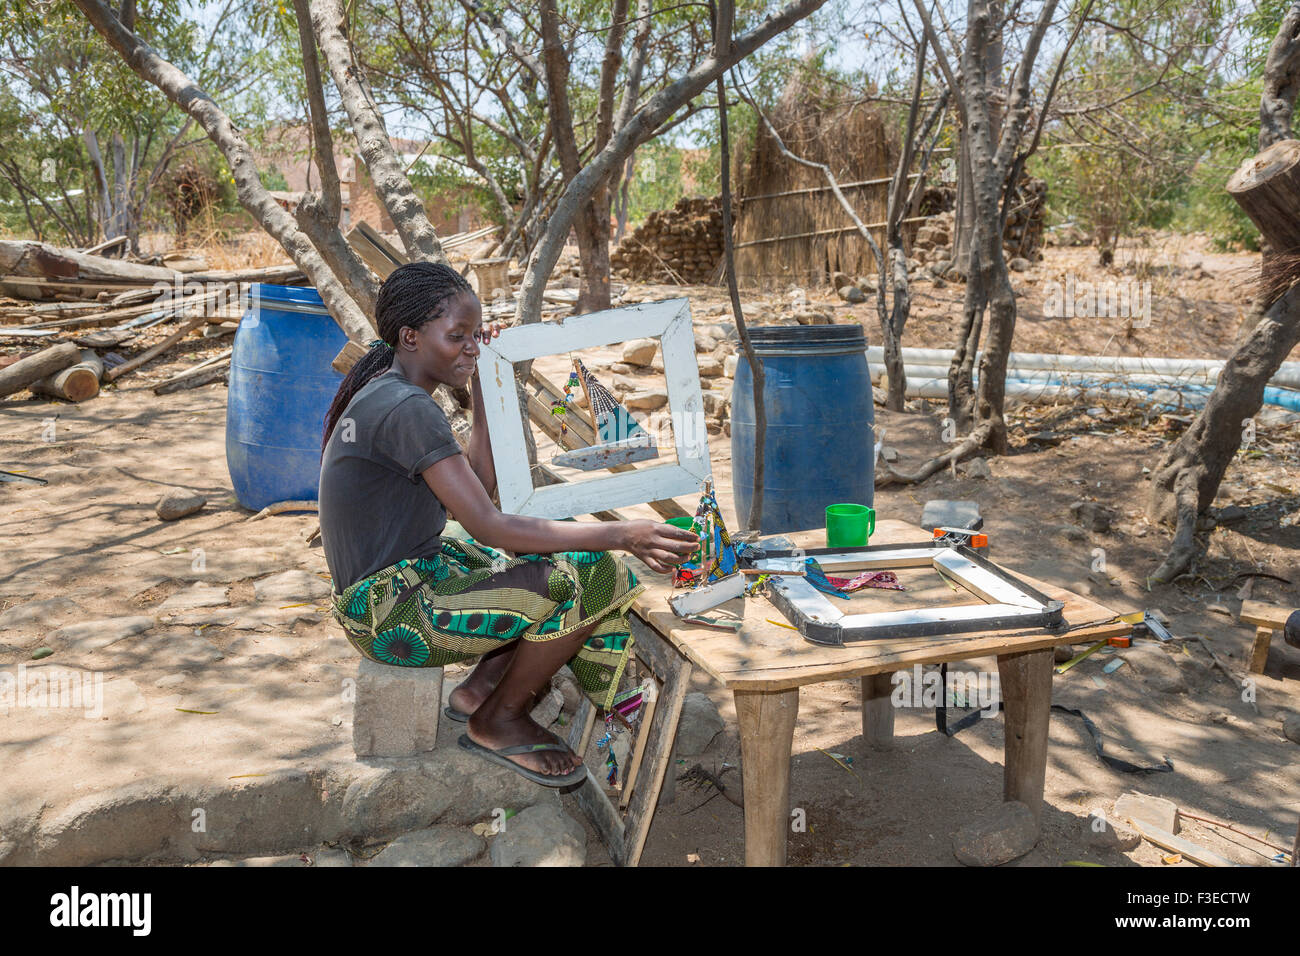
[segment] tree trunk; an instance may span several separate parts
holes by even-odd
[[[906,399],[906,379],[902,354],[901,332],[910,312],[910,284],[900,230],[893,230],[887,253],[892,271],[893,299],[888,321],[882,322],[882,343],[884,351],[884,362],[888,383],[886,407],[894,411],[903,411]],[[877,295],[884,296],[883,286]]]
[[[1147,511],[1156,520],[1174,523],[1177,531],[1169,554],[1152,579],[1168,583],[1188,568],[1199,551],[1195,539],[1197,519],[1207,511],[1251,421],[1262,405],[1265,385],[1300,340],[1300,285],[1294,285],[1298,270],[1294,257],[1281,254],[1300,244],[1300,142],[1291,139],[1278,141],[1241,165],[1227,183],[1227,190],[1260,229],[1272,250],[1262,261],[1260,302],[1269,308],[1228,360],[1207,403],[1184,434],[1171,447],[1153,475]],[[1268,305],[1269,299],[1285,288],[1280,298]]]

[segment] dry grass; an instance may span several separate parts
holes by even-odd
[[[897,150],[878,110],[861,103],[845,105],[825,102],[796,77],[788,84],[770,118],[788,149],[802,158],[828,165],[840,184],[889,177]],[[822,285],[835,270],[855,276],[875,272],[874,260],[867,245],[854,230],[839,233],[745,247],[737,250],[737,273],[745,283],[767,289]],[[832,192],[826,191],[742,203],[737,217],[736,242],[841,229],[852,224]],[[774,193],[827,186],[822,172],[794,163],[783,156],[765,128],[760,127],[756,149],[744,164],[737,188],[738,197],[756,197]],[[882,185],[844,190],[847,198],[865,224],[884,220],[888,186]],[[883,242],[883,230],[873,230],[878,242]]]

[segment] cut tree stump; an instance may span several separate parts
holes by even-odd
[[[1256,225],[1272,246],[1275,254],[1300,248],[1300,218],[1295,215],[1300,206],[1300,140],[1288,139],[1275,143],[1242,163],[1228,181],[1226,189]]]
[[[71,343],[62,343],[50,347],[30,357],[19,361],[0,371],[0,397],[6,396],[23,389],[80,361],[81,353],[77,346]]]
[[[33,383],[29,389],[35,394],[64,399],[71,402],[81,402],[94,397],[99,393],[101,380],[104,373],[104,364],[93,349],[83,349],[80,354],[80,361],[52,375]]]

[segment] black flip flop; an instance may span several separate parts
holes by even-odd
[[[449,705],[443,708],[443,714],[450,720],[462,723],[466,723],[469,719],[470,715],[456,709]]]
[[[582,765],[567,774],[560,776],[543,774],[529,769],[508,759],[507,756],[548,751],[572,752],[568,747],[560,743],[547,743],[520,745],[502,748],[495,751],[474,742],[466,735],[460,735],[458,743],[461,748],[481,756],[490,761],[507,767],[529,780],[547,787],[560,788],[582,783],[588,776],[586,765]]]

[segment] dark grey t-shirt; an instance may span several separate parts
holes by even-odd
[[[429,394],[393,369],[371,380],[354,396],[335,427],[323,454],[319,493],[319,507],[323,549],[338,594],[357,581],[400,560],[429,556],[440,551],[439,536],[447,524],[445,508],[423,479],[422,472],[434,463],[462,451],[444,412]]]

